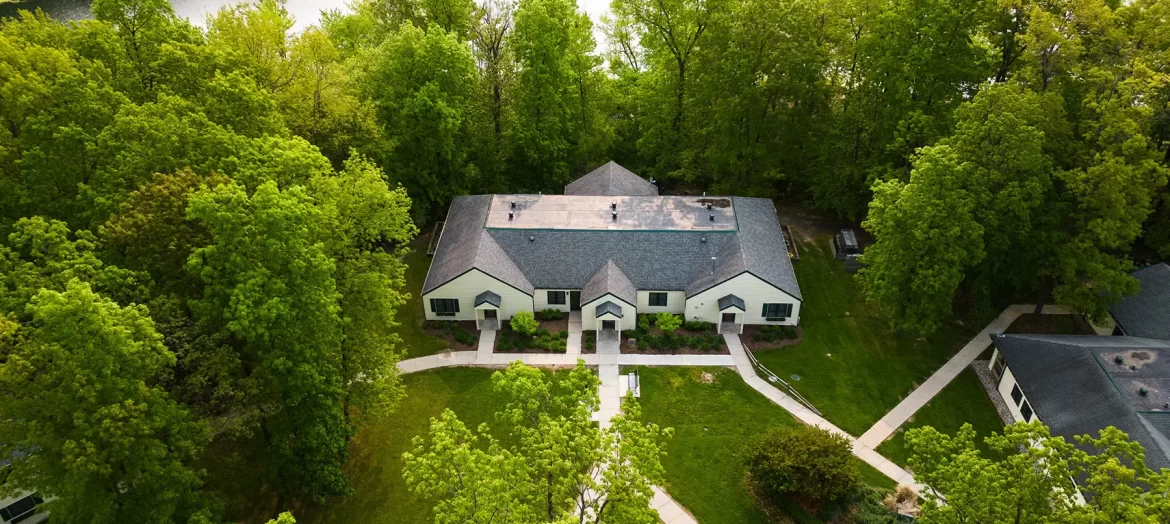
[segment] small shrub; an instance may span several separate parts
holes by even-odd
[[[707,331],[710,327],[709,323],[702,321],[694,320],[692,321],[685,321],[683,324],[683,328],[688,331],[697,332],[703,332]]]
[[[667,335],[673,334],[682,324],[682,318],[673,314],[665,312],[661,312],[656,315],[655,324]]]
[[[841,498],[853,493],[859,484],[860,475],[852,454],[852,445],[848,439],[820,428],[804,425],[795,427],[779,427],[771,430],[750,444],[745,452],[745,461],[751,481],[758,486],[765,495],[777,499],[792,495],[816,502],[822,502]]]
[[[582,334],[582,344],[584,349],[594,350],[596,341],[596,333],[593,331],[589,331]]]
[[[538,329],[538,324],[530,311],[520,311],[513,315],[510,321],[510,325],[513,330],[524,335],[531,335]]]
[[[796,328],[793,326],[782,326],[782,332],[785,338],[789,339],[793,339],[797,338],[798,334]]]
[[[563,318],[564,313],[561,310],[549,308],[541,311],[540,316],[542,320],[550,321],[559,320]]]
[[[643,314],[638,316],[637,325],[637,330],[644,333],[649,331],[651,323],[651,316]]]
[[[424,328],[429,329],[440,329],[442,326],[442,322],[438,320],[428,320],[424,322]]]
[[[472,345],[476,343],[477,339],[475,335],[467,330],[460,328],[456,328],[453,333],[455,340],[464,345]]]

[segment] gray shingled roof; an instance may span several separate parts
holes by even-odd
[[[489,290],[487,290],[477,295],[474,305],[477,307],[483,303],[487,303],[500,308],[501,300],[501,296]]]
[[[583,289],[608,261],[613,261],[637,290],[684,290],[691,296],[747,271],[799,299],[801,295],[772,203],[765,199],[732,197],[739,230],[731,232],[483,229],[491,196],[458,197],[453,201],[446,226],[424,287],[424,294],[475,267],[529,294],[535,289]]]
[[[599,317],[605,314],[611,314],[620,318],[622,315],[622,310],[621,306],[611,301],[606,301],[596,307],[595,312],[595,317]]]
[[[1125,298],[1110,308],[1111,314],[1127,335],[1142,337],[1170,340],[1170,265],[1162,263],[1131,272],[1130,276],[1138,280],[1140,287],[1138,294]]]
[[[793,268],[787,254],[787,248],[773,204],[769,199],[733,197],[739,228],[735,238],[727,243],[723,251],[717,255],[713,270],[708,274],[695,279],[686,288],[686,296],[692,296],[744,272],[749,272],[798,299],[802,298]]]
[[[581,290],[580,304],[587,304],[607,294],[611,294],[631,305],[637,304],[637,289],[634,285],[612,260],[607,260],[605,263]]]
[[[423,293],[427,293],[474,268],[494,277],[530,295],[535,290],[526,276],[500,247],[492,236],[483,228],[491,199],[490,195],[456,197],[452,201],[437,249],[423,287]]]
[[[611,161],[572,182],[565,187],[564,195],[599,195],[622,196],[635,196],[658,195],[658,188],[653,184],[614,162]]]
[[[742,298],[729,294],[719,299],[718,304],[719,310],[722,311],[732,307],[736,307],[746,312],[745,304]]]
[[[1132,350],[1157,354],[1154,359],[1170,359],[1170,343],[1146,338],[1072,335],[998,335],[994,341],[1039,419],[1050,427],[1053,433],[1075,443],[1074,436],[1089,434],[1095,436],[1104,427],[1115,426],[1145,448],[1146,464],[1156,469],[1170,466],[1170,433],[1165,433],[1170,427],[1165,418],[1169,413],[1139,413],[1118,384],[1128,372],[1128,367],[1112,374],[1109,370],[1117,365],[1101,357],[1101,353],[1115,354]]]

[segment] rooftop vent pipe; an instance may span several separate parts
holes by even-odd
[[[706,207],[708,210],[712,210],[713,208],[712,204],[710,203],[709,202],[706,206]]]
[[[709,219],[710,221],[714,221],[715,219],[715,215],[713,214],[709,214]]]
[[[707,240],[706,237],[701,237],[700,240],[701,243],[706,243]]]
[[[513,220],[514,216],[514,214],[513,212],[509,212],[508,214],[508,218],[509,220]]]
[[[1149,392],[1147,388],[1142,386],[1139,390],[1139,394],[1142,396],[1147,396]]]
[[[611,208],[612,210],[616,210],[617,205],[616,202],[611,202]]]
[[[510,207],[513,208],[517,207],[516,206],[516,202],[515,201],[511,201],[510,203]]]
[[[528,238],[530,242],[534,242],[535,238],[534,236],[529,236]]]
[[[611,214],[612,219],[615,220],[617,219],[617,212],[615,211],[614,210]]]

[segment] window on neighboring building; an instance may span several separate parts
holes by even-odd
[[[1013,401],[1015,405],[1019,406],[1019,405],[1023,398],[1023,394],[1017,383],[1015,384],[1011,392],[1011,396]]]
[[[769,303],[771,304],[764,304],[763,309],[762,316],[769,320],[783,320],[791,316],[792,310],[792,304]]]
[[[664,307],[668,305],[667,300],[667,293],[663,292],[650,292],[649,295],[649,306],[654,307]]]
[[[1001,353],[997,352],[995,360],[993,363],[992,370],[996,377],[1002,377],[1004,371],[1006,367],[1006,362]]]
[[[1021,412],[1024,418],[1024,422],[1031,422],[1033,417],[1033,413],[1032,409],[1027,401],[1024,401],[1021,407]]]
[[[439,316],[455,316],[459,311],[459,303],[457,299],[430,299],[431,307],[432,312]]]
[[[18,500],[7,506],[0,508],[0,518],[5,522],[18,522],[33,513],[37,505],[43,503],[42,499],[35,495],[29,495]]]
[[[564,305],[566,302],[566,291],[547,291],[547,303],[550,305]]]

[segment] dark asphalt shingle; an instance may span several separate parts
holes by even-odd
[[[1138,294],[1124,298],[1109,309],[1111,314],[1127,335],[1165,340],[1170,340],[1170,265],[1161,263],[1129,273],[1138,280],[1140,288]]]
[[[727,295],[718,299],[718,306],[720,311],[723,311],[729,308],[734,307],[746,312],[745,303],[742,298],[734,295]]]
[[[457,196],[451,204],[437,249],[423,287],[423,293],[427,293],[472,269],[478,269],[530,295],[534,289],[530,281],[484,228],[485,222],[491,199],[491,195]]]
[[[1170,441],[1137,412],[1107,371],[1108,363],[1100,361],[1099,353],[1132,350],[1158,353],[1160,358],[1170,359],[1170,343],[1151,339],[1127,337],[1066,335],[999,335],[993,340],[1038,418],[1050,427],[1053,433],[1074,444],[1077,435],[1097,435],[1100,430],[1109,426],[1117,427],[1145,448],[1147,465],[1155,468],[1170,467]]]
[[[611,294],[631,305],[637,304],[637,289],[616,264],[611,259],[607,261],[581,290],[580,298],[581,304],[587,304],[607,294]]]
[[[643,196],[658,195],[658,188],[653,184],[614,162],[611,161],[566,185],[564,195],[597,195],[620,196]]]
[[[489,290],[487,290],[477,295],[474,305],[477,307],[482,304],[487,303],[497,307],[499,307],[501,303],[501,296]]]
[[[595,317],[599,317],[606,314],[611,314],[620,318],[622,315],[622,310],[621,306],[611,301],[606,301],[596,307],[595,312]]]

